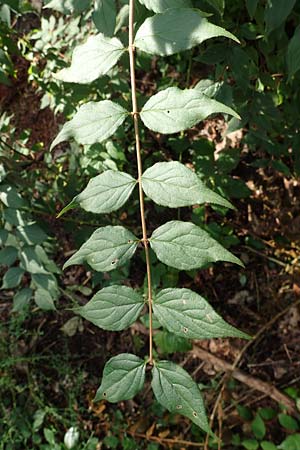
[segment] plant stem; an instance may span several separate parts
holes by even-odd
[[[132,114],[134,123],[134,127],[136,146],[136,153],[138,169],[138,179],[139,189],[140,209],[141,221],[143,238],[142,241],[144,246],[145,252],[147,270],[148,290],[149,325],[149,364],[153,365],[153,335],[152,300],[151,266],[150,261],[149,246],[145,216],[144,199],[144,195],[142,187],[142,176],[143,172],[141,154],[141,149],[139,131],[139,114],[137,104],[136,88],[135,65],[134,29],[134,7],[135,5],[134,0],[129,0],[129,47],[130,69],[132,100],[133,109]]]

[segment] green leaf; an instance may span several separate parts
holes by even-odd
[[[73,138],[80,144],[92,144],[106,140],[115,133],[119,126],[123,123],[128,112],[121,106],[108,100],[105,100],[100,102],[90,102],[81,106],[73,118],[73,119],[66,123],[56,138],[51,145],[50,150],[60,143],[72,138]]]
[[[240,260],[224,248],[205,231],[193,224],[188,222],[172,221],[163,225],[154,231],[150,239],[150,244],[160,261],[172,267],[182,270],[189,270],[197,268],[201,268],[212,262],[223,261],[231,262],[243,266]]]
[[[0,229],[0,246],[4,246],[9,236],[9,235],[8,231],[4,229]]]
[[[79,314],[84,318],[100,328],[107,330],[116,331],[124,330],[134,323],[143,309],[145,303],[143,298],[131,288],[124,286],[109,286],[96,293],[88,303],[82,307],[75,309],[75,312]]]
[[[299,426],[297,421],[292,417],[286,414],[282,413],[278,415],[278,419],[281,426],[291,431],[297,431],[299,430]]]
[[[155,344],[159,347],[161,352],[166,355],[171,353],[180,352],[186,352],[192,350],[192,345],[188,339],[178,336],[165,330],[159,331],[154,335],[154,340]]]
[[[93,11],[92,18],[94,23],[98,30],[102,33],[107,36],[113,36],[116,24],[116,5],[115,0],[95,0],[94,13]]]
[[[276,445],[271,442],[267,441],[263,441],[259,443],[261,444],[260,445],[262,449],[263,450],[276,450],[279,448]]]
[[[250,17],[251,17],[252,20],[254,16],[255,15],[258,3],[259,0],[246,0],[246,7]]]
[[[265,420],[272,420],[277,414],[276,410],[272,408],[268,407],[264,407],[266,408],[259,408],[259,410],[258,411],[260,416]]]
[[[20,283],[24,274],[24,270],[19,267],[14,267],[9,269],[8,269],[3,278],[3,283],[1,289],[9,289],[17,287]]]
[[[54,303],[54,301],[49,292],[43,289],[39,288],[35,291],[34,299],[37,306],[41,309],[47,311],[54,310],[56,309]]]
[[[204,0],[210,5],[222,16],[224,12],[225,6],[225,0]]]
[[[80,13],[89,8],[91,1],[92,0],[51,0],[49,3],[44,6],[44,8],[50,8],[54,10],[58,11],[64,14],[69,14]]]
[[[260,416],[261,415],[257,414],[251,424],[251,427],[254,434],[256,438],[260,440],[264,438],[266,433],[266,428],[264,422]]]
[[[16,260],[18,256],[18,252],[16,248],[12,246],[8,246],[0,250],[0,265],[4,265],[9,266],[13,264]]]
[[[46,241],[47,239],[47,235],[36,223],[28,225],[22,226],[17,227],[16,233],[18,237],[22,240],[28,245],[40,244]]]
[[[32,274],[47,274],[47,272],[44,267],[34,247],[30,246],[25,246],[27,247],[23,247],[20,253],[20,259],[23,269]]]
[[[211,38],[223,36],[239,42],[236,37],[222,28],[208,22],[206,18],[202,17],[201,12],[194,9],[184,8],[167,9],[164,13],[155,15],[146,19],[136,33],[135,42],[136,47],[148,53],[162,56],[174,54],[191,48]]]
[[[87,188],[73,199],[71,203],[64,208],[58,216],[59,217],[70,209],[71,209],[79,205],[86,211],[97,213],[109,213],[118,209],[124,205],[130,196],[136,184],[136,180],[130,175],[126,173],[112,170],[108,170],[89,181]]]
[[[32,280],[34,287],[47,291],[51,296],[53,299],[57,299],[59,295],[59,291],[56,278],[51,274],[47,273],[46,274],[40,273],[36,273],[38,274],[32,274]]]
[[[246,439],[242,441],[242,443],[243,447],[247,449],[245,450],[257,450],[259,447],[259,442],[254,439]]]
[[[153,306],[154,314],[161,324],[171,332],[177,335],[193,339],[207,339],[219,337],[232,337],[249,338],[249,336],[226,323],[213,309],[205,299],[196,293],[188,289],[179,289],[169,288],[159,292],[153,299]]]
[[[101,384],[96,394],[95,401],[99,401],[105,399],[113,403],[119,402],[119,401],[132,399],[143,387],[145,379],[145,372],[146,366],[144,361],[138,357],[132,354],[128,354],[124,353],[110,359],[106,364],[103,372],[103,376]]]
[[[153,375],[152,388],[157,401],[170,411],[170,412],[180,414],[187,417],[204,431],[211,433],[207,419],[204,405],[201,393],[198,386],[186,371],[178,365],[168,361],[159,361],[161,362],[156,362],[152,370]]]
[[[5,206],[16,209],[22,208],[22,207],[26,206],[26,203],[14,187],[7,185],[1,185],[0,188],[0,201],[2,201],[3,202]]]
[[[300,435],[299,433],[288,436],[280,445],[279,448],[282,450],[300,450]]]
[[[278,28],[282,24],[283,24],[295,6],[296,0],[268,0],[265,11],[265,18],[264,16],[266,27],[266,32],[269,33],[274,30]]]
[[[170,134],[179,132],[192,127],[212,114],[220,113],[229,114],[235,117],[240,118],[232,109],[221,103],[204,95],[198,89],[191,89],[181,90],[176,87],[171,87],[161,91],[150,98],[144,106],[141,112],[141,118],[145,125],[151,130],[165,134]]]
[[[125,50],[122,43],[116,38],[111,39],[99,33],[98,35],[89,37],[87,42],[75,48],[73,53],[71,65],[69,68],[64,68],[54,75],[56,79],[66,82],[77,83],[90,83],[102,76],[108,73],[112,66],[113,68]]]
[[[300,68],[300,44],[299,46],[300,38],[300,27],[299,25],[296,29],[294,34],[292,38],[289,42],[287,54],[287,59],[288,71],[289,79],[291,79]]]
[[[19,312],[23,310],[28,304],[32,297],[33,292],[32,289],[28,288],[24,288],[22,289],[16,293],[13,299],[13,307],[12,311],[15,312]]]
[[[87,242],[83,244],[79,250],[64,264],[64,269],[72,265],[87,262],[91,267],[97,271],[110,271],[124,264],[133,256],[138,244],[138,239],[128,230],[121,226],[108,226],[98,229],[94,232]]]
[[[138,1],[148,9],[153,11],[156,13],[161,13],[166,11],[167,9],[172,8],[188,8],[192,6],[192,5],[190,0],[140,0]]]
[[[194,172],[179,162],[174,161],[168,162],[157,163],[145,171],[142,177],[142,183],[143,189],[147,196],[156,203],[163,206],[174,208],[182,207],[196,204],[211,203],[221,205],[229,208],[233,208],[230,203],[206,187]]]

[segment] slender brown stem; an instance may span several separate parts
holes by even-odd
[[[153,365],[153,331],[152,308],[152,295],[151,272],[149,246],[145,216],[144,197],[142,186],[142,176],[143,172],[141,154],[141,149],[139,131],[139,114],[137,104],[136,86],[135,67],[135,58],[134,35],[134,7],[135,5],[134,0],[130,0],[129,5],[129,47],[130,69],[132,100],[133,109],[132,114],[134,123],[134,127],[136,146],[136,153],[138,169],[138,182],[139,188],[140,210],[143,237],[142,241],[145,249],[146,263],[147,269],[148,291],[149,322],[149,364]]]

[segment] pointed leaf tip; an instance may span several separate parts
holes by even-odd
[[[152,381],[152,388],[157,401],[170,411],[170,412],[180,414],[187,417],[203,430],[213,436],[214,436],[210,428],[206,414],[203,400],[201,392],[197,384],[185,370],[180,366],[168,361],[159,361],[154,364],[152,371],[153,378]]]
[[[146,19],[137,32],[135,40],[135,44],[139,49],[151,54],[164,56],[169,55],[190,49],[195,46],[200,44],[206,40],[217,37],[226,37],[238,43],[240,42],[234,35],[224,29],[209,22],[206,18],[202,17],[201,12],[196,9],[188,8],[172,8]]]

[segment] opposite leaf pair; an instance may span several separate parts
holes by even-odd
[[[167,361],[154,362],[152,369],[152,388],[157,401],[160,403],[172,413],[179,413],[187,417],[205,431],[211,434],[206,415],[202,396],[198,386],[184,369],[174,363]],[[132,354],[121,354],[110,359],[105,366],[101,385],[97,392],[95,399],[97,401],[105,399],[113,403],[133,398],[143,388],[145,380],[146,366],[147,362]]]

